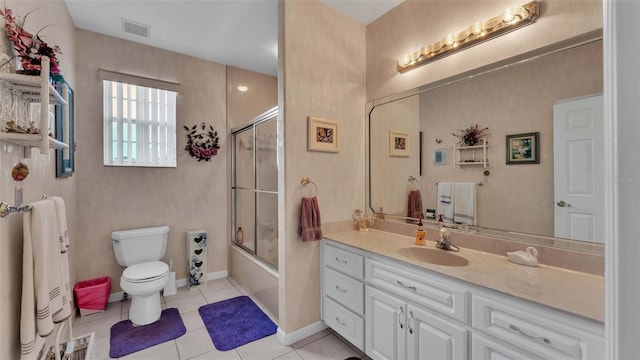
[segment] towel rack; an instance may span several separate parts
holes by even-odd
[[[413,176],[409,176],[408,179],[408,185],[410,192],[411,190],[411,184],[415,184],[416,188],[415,190],[420,190],[420,187],[421,185],[419,180]]]
[[[21,204],[21,192],[16,194],[16,202],[19,205],[12,206],[5,202],[0,202],[0,218],[3,218],[12,213],[30,211],[32,207],[29,205],[25,205]],[[42,194],[42,199],[46,199],[48,198],[46,194]]]
[[[484,182],[482,181],[475,183],[477,186],[484,186]],[[440,183],[439,181],[434,184],[438,185]]]
[[[300,182],[302,185],[304,187],[310,184],[313,185],[315,192],[316,193],[312,196],[317,196],[318,192],[318,189],[316,184],[306,176],[303,176]],[[300,189],[298,189],[301,196],[302,196]]]

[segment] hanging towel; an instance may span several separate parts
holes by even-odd
[[[454,183],[446,182],[440,182],[437,187],[438,191],[437,201],[437,215],[443,215],[443,220],[447,222],[453,222],[454,212]]]
[[[31,204],[31,212],[24,212],[23,219],[24,242],[23,247],[23,274],[21,308],[20,338],[21,346],[21,359],[35,359],[44,344],[44,338],[52,333],[54,329],[54,323],[64,320],[71,315],[70,297],[67,290],[68,284],[68,268],[63,269],[63,263],[67,264],[66,253],[61,253],[59,238],[59,227],[56,205],[53,200],[42,200]]]
[[[408,204],[408,209],[407,216],[413,218],[424,218],[423,210],[422,205],[422,198],[421,193],[419,189],[410,191],[409,195]]]
[[[54,202],[56,209],[56,213],[58,228],[58,241],[60,249],[60,270],[61,282],[64,286],[62,294],[61,293],[63,305],[65,307],[65,311],[61,311],[53,314],[53,321],[57,323],[66,319],[71,313],[72,306],[71,305],[72,299],[70,282],[69,277],[69,269],[68,256],[67,252],[70,245],[69,234],[66,219],[66,208],[63,198],[55,196],[50,198]],[[67,312],[67,303],[69,311]]]
[[[315,197],[302,197],[300,215],[299,234],[302,238],[303,241],[321,240],[322,236],[320,213],[317,198]]]
[[[458,223],[472,225],[476,225],[477,223],[475,215],[476,213],[476,183],[455,183],[454,192],[454,214],[453,218],[455,223]]]

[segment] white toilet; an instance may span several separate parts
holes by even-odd
[[[160,318],[161,308],[160,290],[164,288],[169,279],[169,266],[160,260],[165,254],[169,229],[168,225],[156,227],[116,231],[111,234],[116,259],[119,265],[126,267],[120,279],[120,288],[132,297],[131,306],[129,312],[129,319],[136,325],[145,325],[155,322]]]

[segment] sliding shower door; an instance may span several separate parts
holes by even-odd
[[[277,229],[278,217],[277,189],[278,180],[276,142],[277,138],[277,107],[259,116],[243,127],[232,130],[233,153],[232,158],[232,209],[233,213],[232,220],[233,231],[232,238],[233,243],[252,254],[262,261],[277,269],[278,265],[278,233]]]

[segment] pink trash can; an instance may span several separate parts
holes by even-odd
[[[84,316],[95,313],[104,311],[106,307],[111,290],[111,281],[109,276],[87,280],[76,283],[74,287],[74,293],[76,301],[80,311],[80,315]]]

